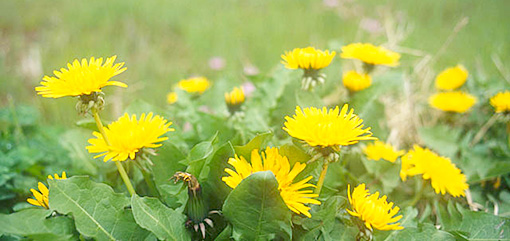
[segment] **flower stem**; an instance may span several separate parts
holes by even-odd
[[[321,190],[324,182],[328,167],[330,161],[324,160],[324,162],[321,173],[319,177],[319,178],[315,191],[316,194],[320,195]]]
[[[135,194],[137,194],[136,193],[124,168],[120,162],[118,161],[114,161],[115,165],[116,165],[121,177],[125,184],[127,189],[129,192],[131,196]],[[95,121],[98,128],[104,139],[106,144],[110,147],[110,143],[104,130],[104,128],[96,108],[92,108],[91,110]]]
[[[499,116],[498,114],[494,114],[481,128],[476,134],[472,140],[470,144],[471,147],[478,143],[492,125],[495,123]]]
[[[421,179],[422,183],[420,186],[419,184],[420,188],[417,193],[416,191],[414,198],[409,204],[409,206],[414,206],[421,198],[424,192],[426,184],[426,181]]]
[[[507,131],[506,129],[508,137],[508,144],[510,149],[510,119],[507,123]]]

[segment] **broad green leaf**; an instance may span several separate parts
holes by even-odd
[[[265,146],[269,140],[273,137],[273,133],[271,132],[264,132],[266,133],[262,133],[258,134],[244,146],[234,146],[235,152],[238,156],[242,156],[248,160],[250,160],[252,150],[257,149],[261,150],[265,148]]]
[[[398,241],[428,241],[433,240],[450,241],[454,241],[455,237],[451,234],[447,232],[436,229],[432,224],[427,223],[420,225],[416,228],[406,228],[400,231],[396,231],[396,235],[388,237],[387,241],[393,240]]]
[[[423,127],[419,128],[418,133],[421,139],[426,145],[428,147],[437,152],[441,155],[453,158],[459,149],[458,143],[460,138],[461,130],[453,128],[448,126],[442,125],[437,125],[430,127]]]
[[[160,240],[173,240],[177,241],[186,240],[191,240],[186,230],[185,225],[186,218],[183,214],[165,206],[158,199],[146,197],[142,198],[134,194],[131,199],[131,203],[134,217],[137,223],[142,227],[154,233]]]
[[[224,201],[228,195],[231,191],[231,188],[226,185],[221,179],[228,174],[223,170],[229,166],[227,162],[229,158],[234,156],[234,149],[229,141],[222,146],[217,149],[211,159],[206,165],[203,169],[207,169],[208,176],[205,178],[205,182],[201,183],[203,188],[202,190],[204,198],[207,198],[210,209],[221,209]]]
[[[404,229],[415,228],[417,227],[416,218],[418,214],[418,210],[416,208],[412,207],[407,207],[406,209],[401,211],[401,213],[403,216],[401,220],[399,220],[400,226],[404,227]],[[401,232],[402,231],[397,230],[395,231],[388,231],[386,232],[391,232],[384,240],[386,241],[391,240],[395,240],[394,238],[398,236]]]
[[[0,236],[3,234],[8,234],[29,237],[39,240],[77,240],[77,238],[74,234],[75,230],[73,221],[71,218],[64,216],[50,216],[52,211],[41,208],[29,208],[8,215],[4,214],[0,214]]]
[[[510,219],[493,215],[488,213],[482,212],[467,211],[462,213],[461,222],[459,226],[456,230],[447,230],[450,231],[460,231],[460,233],[466,234],[466,238],[469,240],[506,240],[510,239]]]
[[[265,171],[252,174],[241,182],[230,194],[227,198],[223,207],[223,213],[233,226],[234,235],[241,240],[263,240],[272,239],[276,237],[282,237],[289,240],[291,233],[291,229],[290,224],[291,212],[283,201],[279,193],[277,180],[271,171]]]
[[[77,229],[82,235],[100,240],[140,240],[146,238],[150,233],[137,225],[132,214],[131,210],[126,208],[130,203],[129,199],[122,194],[115,193],[111,187],[104,184],[91,182],[88,177],[82,176],[75,176],[65,180],[48,180],[50,188],[49,203],[50,209],[58,211],[60,213],[72,215],[75,220]]]

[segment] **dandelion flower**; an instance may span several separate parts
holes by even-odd
[[[392,145],[379,141],[375,141],[375,142],[367,145],[363,150],[368,159],[372,160],[377,161],[381,159],[394,163],[398,157],[404,154],[404,151],[397,151]]]
[[[465,192],[468,188],[467,180],[464,174],[453,164],[449,158],[440,156],[428,149],[419,147],[420,146],[415,145],[413,150],[411,150],[402,157],[402,166],[400,176],[404,182],[408,176],[422,175],[423,180],[431,179],[431,184],[436,193],[440,193],[444,195],[447,192],[456,197],[461,196],[465,196]]]
[[[429,104],[433,107],[440,110],[444,111],[451,112],[463,113],[469,110],[477,101],[476,97],[465,92],[459,91],[452,92],[448,92],[438,93],[434,95],[429,98]]]
[[[75,59],[72,64],[68,63],[67,65],[68,69],[62,68],[58,71],[53,72],[55,77],[44,76],[40,86],[35,88],[39,95],[50,98],[58,98],[66,96],[76,96],[89,95],[95,92],[101,92],[101,88],[111,85],[123,87],[128,87],[125,83],[114,81],[108,81],[113,77],[125,71],[124,62],[115,64],[114,63],[116,56],[111,57],[106,59],[106,61],[103,65],[103,58],[96,59],[92,56],[88,62],[84,57],[81,61]]]
[[[400,208],[397,206],[393,207],[393,202],[388,203],[385,195],[379,198],[379,191],[374,194],[370,194],[368,189],[366,189],[365,184],[361,184],[356,187],[351,196],[350,189],[350,185],[348,185],[348,197],[352,210],[347,209],[347,212],[353,216],[358,218],[363,221],[366,227],[371,230],[374,228],[380,230],[400,230],[404,228],[397,222],[403,217],[402,215],[394,216],[399,212]]]
[[[461,65],[457,65],[457,66],[445,69],[436,77],[435,84],[436,88],[442,90],[452,90],[456,89],[460,87],[465,83],[468,76],[468,72],[465,68],[465,67]]]
[[[166,137],[160,137],[170,131],[174,131],[174,129],[169,127],[172,123],[157,115],[153,116],[152,111],[148,114],[143,113],[138,121],[135,115],[130,116],[126,113],[116,121],[104,128],[107,137],[111,145],[107,144],[100,132],[94,132],[93,134],[96,138],[92,138],[87,141],[92,145],[85,148],[91,153],[102,153],[93,158],[103,157],[105,162],[111,159],[114,161],[125,161],[128,157],[134,161],[136,153],[140,151],[143,148],[155,148],[162,145],[156,143],[169,139]]]
[[[257,149],[253,150],[251,154],[251,163],[247,162],[243,156],[240,157],[236,155],[235,158],[229,158],[228,163],[233,166],[235,170],[227,168],[225,170],[230,176],[221,178],[228,186],[234,189],[244,179],[253,173],[261,171],[272,171],[278,182],[278,189],[283,200],[289,209],[298,214],[303,214],[308,217],[312,215],[309,213],[310,207],[305,206],[305,204],[321,204],[318,200],[312,199],[318,197],[318,194],[314,194],[312,190],[301,190],[305,188],[314,187],[314,184],[306,183],[313,177],[311,176],[297,182],[293,182],[297,175],[303,171],[307,164],[297,162],[291,170],[288,158],[280,155],[278,149],[269,147],[260,154]]]
[[[343,74],[343,85],[348,89],[351,91],[355,92],[363,90],[371,86],[372,80],[371,76],[367,74],[362,74],[357,72],[353,70],[352,70]]]
[[[400,54],[389,50],[381,46],[375,46],[371,44],[367,43],[354,43],[346,46],[342,47],[342,52],[340,57],[346,59],[357,59],[367,64],[376,65],[384,65],[393,67],[399,65]]]
[[[291,69],[299,69],[297,68],[306,69],[311,69],[318,70],[327,67],[332,61],[336,53],[335,51],[329,52],[329,50],[322,51],[313,47],[308,47],[306,48],[296,48],[289,52],[285,52],[285,54],[281,55],[282,60],[281,62],[286,68]]]
[[[341,146],[351,145],[357,143],[361,140],[376,140],[377,138],[373,137],[370,128],[363,129],[363,120],[353,113],[354,109],[349,110],[347,103],[340,110],[338,106],[329,110],[324,106],[322,110],[314,107],[306,108],[302,110],[298,105],[295,111],[296,114],[291,117],[285,116],[286,121],[283,128],[290,136],[304,141],[313,147],[317,146],[324,147],[331,147],[335,149]]]
[[[207,78],[203,77],[195,77],[193,78],[185,79],[178,82],[178,87],[183,90],[189,93],[196,94],[201,94],[210,87],[211,83],[210,82]]]
[[[34,189],[30,189],[35,199],[31,198],[27,198],[27,202],[33,205],[38,206],[45,207],[43,208],[49,209],[49,191],[47,187],[41,182],[38,182],[38,187],[39,191],[38,191]],[[64,171],[61,178],[57,175],[59,174],[54,174],[54,178],[50,175],[49,174],[48,178],[53,180],[56,179],[58,180],[63,179],[67,179],[66,173]]]
[[[245,100],[245,96],[243,87],[240,88],[236,87],[230,92],[225,93],[225,101],[228,105],[232,106],[236,106],[242,104]]]
[[[494,96],[490,98],[490,104],[495,108],[495,112],[498,113],[506,112],[510,112],[510,91],[506,91],[504,92],[500,92],[498,93]]]
[[[168,93],[166,97],[167,97],[167,103],[171,105],[172,104],[176,103],[178,100],[178,94],[175,92],[171,92],[169,93]]]

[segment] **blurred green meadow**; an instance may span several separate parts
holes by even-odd
[[[418,63],[426,55],[434,56],[429,64],[436,72],[462,62],[478,81],[504,82],[504,74],[509,75],[508,66],[510,59],[510,20],[508,13],[510,2],[505,0],[478,1],[474,0],[384,1],[327,0],[273,1],[268,0],[246,1],[225,0],[217,1],[143,1],[125,0],[121,1],[3,0],[0,4],[0,106],[8,106],[9,98],[12,105],[28,104],[37,106],[42,115],[41,122],[71,125],[76,121],[76,114],[67,110],[74,108],[75,99],[63,98],[56,101],[36,96],[34,89],[44,75],[52,75],[52,71],[63,67],[75,58],[104,57],[118,55],[118,61],[125,61],[128,69],[119,79],[130,86],[123,95],[117,95],[113,116],[118,116],[125,105],[139,98],[157,106],[166,106],[165,96],[176,82],[192,75],[203,75],[212,80],[225,79],[235,85],[249,80],[258,81],[250,75],[267,76],[279,63],[281,54],[296,47],[314,46],[338,51],[342,45],[358,41],[389,45],[403,55],[401,71],[411,74]],[[329,81],[341,81],[341,60],[336,58],[336,64],[328,70]],[[214,56],[224,60],[224,68],[215,71],[209,63]]]

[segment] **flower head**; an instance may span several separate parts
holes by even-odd
[[[235,106],[242,104],[245,100],[245,96],[243,87],[240,88],[236,87],[230,92],[225,93],[225,102],[228,104],[226,105]]]
[[[460,87],[465,83],[468,76],[468,72],[465,68],[465,67],[461,65],[457,65],[457,66],[445,69],[436,77],[435,84],[436,88],[442,90],[452,90],[456,89]]]
[[[444,111],[451,112],[463,113],[467,111],[476,103],[477,99],[473,96],[465,92],[459,91],[454,91],[452,92],[448,92],[438,93],[434,95],[429,98],[429,104],[433,107],[440,110]]]
[[[178,100],[178,94],[175,92],[169,92],[167,95],[167,103],[171,105],[172,104],[176,103]]]
[[[371,230],[374,228],[380,230],[400,230],[404,228],[397,222],[404,216],[400,215],[394,217],[401,209],[397,206],[393,207],[393,202],[388,203],[385,195],[379,198],[379,193],[370,194],[368,189],[366,189],[365,184],[361,184],[356,187],[351,196],[350,189],[350,185],[348,185],[348,198],[352,208],[352,210],[347,209],[347,212],[353,216],[358,218],[363,221],[366,227]]]
[[[400,54],[389,50],[381,46],[375,46],[371,44],[367,43],[354,43],[346,46],[342,47],[342,52],[340,57],[346,59],[357,59],[367,64],[376,65],[384,65],[393,67],[399,65]]]
[[[95,92],[101,92],[101,88],[111,85],[123,87],[127,87],[127,85],[121,82],[115,81],[108,81],[113,77],[125,71],[124,62],[115,64],[114,63],[116,56],[111,57],[106,59],[106,61],[103,65],[103,58],[96,59],[92,56],[88,62],[84,57],[81,61],[75,59],[72,64],[68,63],[67,65],[68,69],[62,68],[58,71],[53,72],[55,77],[44,76],[42,81],[39,83],[42,85],[35,88],[39,95],[50,98],[57,98],[67,96],[74,96],[89,95]]]
[[[383,159],[390,162],[395,162],[398,157],[404,154],[404,151],[397,151],[392,145],[382,142],[378,141],[375,141],[375,142],[367,145],[363,150],[368,159],[370,159],[376,161]]]
[[[349,110],[347,103],[340,110],[338,106],[329,110],[324,106],[322,110],[314,107],[302,109],[297,105],[295,113],[292,117],[286,116],[286,121],[283,128],[290,136],[307,142],[309,146],[331,147],[335,147],[355,144],[361,140],[377,140],[372,135],[369,128],[363,129],[363,120],[353,113],[354,109]]]
[[[346,88],[354,92],[363,90],[371,86],[372,80],[371,76],[367,74],[365,74],[359,73],[353,70],[352,70],[343,74],[343,83]]]
[[[39,191],[38,191],[34,189],[30,189],[35,199],[31,198],[28,198],[27,201],[29,203],[36,206],[40,206],[49,209],[49,191],[47,187],[41,182],[38,182],[38,187]],[[64,179],[68,179],[67,178],[65,171],[62,173],[62,177],[59,177],[58,174],[54,174],[56,180]],[[50,175],[49,174],[48,178],[53,180],[54,178]]]
[[[460,196],[465,196],[465,192],[468,188],[467,180],[464,174],[453,164],[449,158],[440,156],[428,149],[419,147],[420,146],[415,145],[413,150],[410,151],[402,157],[402,166],[400,174],[401,179],[405,181],[408,176],[422,175],[424,180],[431,179],[431,184],[436,193],[440,193],[444,195],[447,192],[455,197]]]
[[[102,133],[96,132],[92,133],[96,138],[92,138],[87,141],[92,145],[87,147],[87,150],[91,153],[102,153],[93,158],[104,157],[105,162],[111,159],[114,161],[125,161],[128,157],[133,161],[135,158],[135,154],[143,148],[155,148],[162,145],[156,143],[169,139],[166,137],[160,137],[170,131],[174,131],[174,129],[169,127],[172,123],[157,115],[153,116],[152,111],[148,114],[143,113],[138,121],[135,114],[130,118],[127,113],[120,117],[117,121],[113,122],[106,127],[104,129],[110,145],[109,146],[101,134]]]
[[[288,158],[280,155],[278,148],[268,148],[260,154],[257,149],[253,150],[251,154],[251,163],[247,162],[243,156],[240,157],[236,155],[235,158],[229,158],[228,163],[234,167],[234,170],[227,168],[225,170],[230,176],[221,178],[226,184],[232,188],[236,188],[239,183],[253,173],[261,171],[272,171],[278,182],[278,189],[283,200],[290,210],[298,214],[303,214],[308,217],[312,217],[309,212],[310,208],[304,205],[308,203],[313,204],[321,204],[318,200],[312,199],[319,196],[311,190],[300,190],[305,188],[314,187],[314,184],[306,183],[313,177],[311,176],[297,182],[293,182],[296,177],[306,166],[306,164],[297,162],[291,170]]]
[[[510,91],[506,91],[504,92],[500,92],[498,93],[494,96],[490,98],[490,104],[495,108],[495,112],[498,113],[506,112],[510,112]]]
[[[332,61],[336,53],[335,51],[329,52],[329,50],[322,51],[313,47],[309,47],[305,48],[296,48],[289,52],[285,52],[285,54],[281,55],[282,59],[281,63],[285,65],[286,68],[291,69],[295,69],[299,68],[304,69],[313,69],[318,70],[327,67]]]
[[[193,77],[195,78],[184,79],[178,82],[178,87],[183,90],[189,93],[197,94],[201,94],[210,87],[211,83],[210,82],[207,78],[203,77]]]

